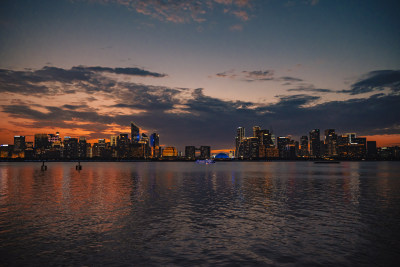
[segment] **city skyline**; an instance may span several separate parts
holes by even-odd
[[[400,116],[397,110],[400,102],[400,38],[397,33],[400,23],[397,17],[400,5],[397,1],[356,1],[352,2],[315,0],[293,1],[228,0],[182,1],[133,0],[123,1],[16,1],[3,1],[0,5],[0,59],[0,115],[2,122],[0,129],[0,143],[12,143],[14,135],[28,136],[38,132],[51,133],[59,132],[64,136],[84,136],[91,141],[121,133],[131,133],[129,121],[135,121],[149,137],[152,132],[160,133],[162,145],[184,146],[188,144],[198,147],[205,144],[216,150],[231,150],[236,144],[229,138],[239,125],[249,129],[257,124],[272,131],[278,136],[292,136],[297,140],[311,129],[339,129],[342,134],[356,132],[370,140],[376,140],[378,146],[400,145]]]
[[[251,135],[246,135],[245,127],[238,127],[234,138],[235,146],[234,150],[212,150],[209,145],[202,145],[198,147],[186,144],[184,148],[173,145],[160,145],[160,135],[155,132],[150,135],[143,132],[134,122],[130,122],[131,133],[120,133],[109,138],[101,138],[92,144],[84,137],[61,136],[59,132],[53,133],[36,133],[32,142],[24,136],[14,136],[14,144],[1,144],[0,149],[0,158],[7,160],[13,159],[20,160],[75,160],[79,159],[108,160],[178,160],[185,160],[208,159],[212,156],[220,160],[236,159],[241,160],[312,160],[323,159],[330,160],[334,159],[347,160],[398,160],[400,153],[399,146],[383,147],[377,146],[376,140],[369,140],[365,137],[361,137],[354,133],[338,134],[334,128],[326,129],[321,133],[320,129],[311,129],[307,135],[302,135],[298,141],[291,136],[277,136],[271,131],[256,125],[252,127]]]

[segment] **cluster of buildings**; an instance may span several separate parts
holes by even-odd
[[[322,137],[319,129],[314,129],[307,135],[301,136],[300,141],[295,141],[289,136],[280,136],[276,138],[272,132],[266,129],[262,129],[258,126],[253,126],[253,135],[250,137],[245,137],[245,127],[238,127],[235,139],[236,146],[235,153],[235,158],[248,160],[257,159],[286,159],[290,160],[297,159],[318,159],[325,158],[338,159],[359,160],[364,159],[375,160],[380,159],[387,160],[400,159],[400,146],[377,148],[376,141],[368,141],[363,137],[357,137],[355,133],[347,133],[343,135],[337,135],[334,129],[327,129],[322,133]]]
[[[184,153],[178,152],[177,148],[172,146],[164,147],[160,146],[160,139],[158,133],[153,133],[149,136],[141,132],[138,126],[131,122],[131,135],[125,133],[111,136],[109,140],[99,138],[97,143],[88,143],[85,137],[77,138],[66,136],[62,139],[59,134],[48,134],[40,133],[34,135],[34,142],[25,141],[25,136],[14,136],[14,145],[4,144],[0,146],[0,158],[7,159],[23,159],[42,160],[46,159],[61,160],[94,159],[116,160],[125,159],[145,159],[168,160],[175,159],[186,160],[207,159],[211,157],[211,146],[186,146]],[[289,136],[282,136],[276,137],[270,130],[262,129],[258,126],[253,126],[252,136],[246,137],[244,127],[238,127],[235,138],[236,148],[229,155],[221,153],[214,157],[218,159],[265,160],[282,159],[286,160],[305,159],[319,159],[323,158],[357,160],[365,159],[374,160],[400,160],[400,146],[377,148],[376,141],[368,141],[363,137],[357,137],[355,133],[347,133],[343,135],[337,135],[334,129],[327,129],[321,134],[319,129],[310,130],[309,135],[302,136],[298,142],[294,140]]]
[[[109,142],[104,139],[98,139],[98,142],[92,144],[88,142],[85,137],[81,137],[77,138],[66,136],[62,139],[58,133],[52,134],[39,133],[34,135],[34,142],[27,142],[24,136],[14,136],[14,145],[3,144],[0,148],[0,158],[9,158],[32,159],[40,160],[45,159],[52,159],[56,160],[61,159],[67,160],[86,159],[177,159],[180,155],[175,147],[169,147],[161,148],[159,140],[159,136],[156,132],[148,136],[144,133],[140,133],[140,128],[131,121],[131,134],[130,139],[128,134],[123,134],[111,136]],[[210,158],[210,146],[203,146],[197,149],[193,146],[186,146],[186,158],[190,160],[198,158]],[[198,149],[200,153],[196,153]]]

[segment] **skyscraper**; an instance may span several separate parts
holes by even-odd
[[[86,138],[84,137],[79,137],[78,152],[78,157],[81,158],[86,158],[87,150],[87,145]]]
[[[308,156],[308,136],[301,136],[300,143],[300,152],[301,156]]]
[[[321,146],[320,137],[320,130],[318,129],[314,129],[309,133],[310,139],[310,155],[314,157],[315,158],[319,158],[321,155],[321,149],[320,144]]]
[[[235,139],[236,143],[235,157],[238,158],[243,157],[243,156],[240,150],[240,146],[245,136],[245,128],[243,127],[238,127],[237,130],[236,141]]]
[[[186,146],[185,149],[185,158],[189,160],[194,160],[195,158],[195,154],[196,150],[195,146]]]
[[[334,129],[326,129],[325,132],[325,138],[324,142],[325,148],[325,154],[328,156],[336,156],[338,155],[337,150],[337,136]]]
[[[261,129],[260,126],[253,126],[253,137],[257,137],[258,133],[258,131],[262,130]]]
[[[157,158],[160,157],[160,152],[159,139],[159,135],[157,133],[153,133],[152,135],[151,133],[150,140],[151,154],[153,158]]]
[[[14,151],[23,151],[25,148],[25,136],[14,136]]]
[[[210,146],[201,146],[200,149],[200,158],[203,159],[209,159],[211,154]]]
[[[138,143],[140,140],[140,130],[138,126],[136,126],[132,121],[131,124],[131,137],[132,143]]]

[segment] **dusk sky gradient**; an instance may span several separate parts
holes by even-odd
[[[211,145],[212,149],[230,149],[234,147],[234,137],[237,126],[246,126],[246,135],[251,135],[251,127],[255,125],[274,130],[276,136],[292,135],[296,139],[315,128],[321,129],[334,128],[339,133],[354,132],[371,140],[377,140],[379,145],[400,145],[400,12],[400,1],[290,0],[206,0],[202,1],[142,0],[80,0],[34,1],[6,0],[0,2],[0,143],[12,143],[14,135],[28,135],[27,140],[32,142],[34,133],[54,133],[58,130],[62,136],[85,136],[89,139],[107,138],[111,135],[130,132],[129,121],[137,123],[146,133],[159,132],[161,144],[183,149],[185,145]]]

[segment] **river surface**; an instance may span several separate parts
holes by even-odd
[[[0,168],[0,266],[7,266],[169,266],[227,266],[396,266],[400,258],[400,162],[343,162],[339,164],[314,164],[310,162],[219,162],[209,165],[202,165],[189,162],[114,162],[96,163],[84,162],[82,171],[75,171],[75,163],[47,163],[48,171],[40,171],[40,163],[3,163]]]

